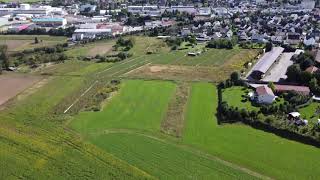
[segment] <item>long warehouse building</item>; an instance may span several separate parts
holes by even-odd
[[[273,47],[271,51],[265,53],[259,60],[253,68],[251,75],[251,77],[255,79],[259,79],[263,78],[266,73],[270,68],[280,57],[284,50],[284,48],[280,47]]]

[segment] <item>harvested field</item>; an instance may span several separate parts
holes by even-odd
[[[91,44],[83,45],[76,46],[66,51],[66,53],[69,57],[80,56],[91,56],[93,57],[99,54],[100,55],[104,55],[112,51],[113,46],[115,43],[114,41],[110,40],[109,41],[101,42],[96,42]]]
[[[18,94],[36,82],[40,80],[40,78],[35,76],[29,76],[18,74],[9,73],[7,74],[0,75],[0,82],[1,86],[0,91],[0,106],[10,99]]]
[[[127,74],[126,75],[126,76],[136,78],[150,79],[173,80],[196,81],[207,81],[218,82],[227,78],[229,73],[223,72],[223,69],[216,67],[200,67],[190,66],[168,65],[146,65],[143,67],[135,70]],[[231,67],[230,70],[226,70],[230,73],[234,70]]]
[[[105,54],[112,50],[112,44],[97,44],[97,45],[90,49],[88,53],[89,56],[94,56],[98,54],[101,55]]]
[[[168,109],[166,114],[166,118],[162,121],[161,126],[161,131],[165,133],[179,138],[180,137],[182,136],[182,132],[184,125],[184,115],[185,109],[188,99],[190,88],[189,83],[185,83],[181,82],[183,83],[179,83],[176,90],[175,95],[171,100],[168,106]]]
[[[12,50],[19,49],[21,47],[25,46],[31,43],[31,41],[29,40],[1,40],[0,43],[2,45],[7,45],[9,50],[10,51],[14,51]]]
[[[131,78],[153,79],[170,80],[195,81],[202,81],[219,82],[227,79],[232,72],[237,71],[245,70],[245,64],[250,61],[256,56],[258,52],[254,50],[250,51],[244,50],[239,50],[237,49],[232,51],[225,51],[230,54],[222,59],[218,59],[223,55],[216,57],[211,53],[218,52],[223,54],[224,51],[212,50],[204,56],[199,56],[194,59],[190,60],[191,57],[186,57],[182,54],[180,52],[169,53],[167,55],[159,56],[154,56],[151,61],[153,61],[152,64],[148,64],[131,72],[126,74],[125,76]],[[177,57],[178,55],[177,53],[179,53],[178,61],[171,62],[173,57]],[[184,61],[189,62],[184,64]],[[163,62],[159,60],[164,59]],[[215,57],[213,59],[210,57]],[[193,63],[193,61],[197,61]]]

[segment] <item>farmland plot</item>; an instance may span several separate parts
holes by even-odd
[[[161,122],[165,115],[168,103],[175,90],[175,84],[170,82],[148,81],[133,80],[124,82],[123,87],[120,88],[120,92],[111,99],[111,101],[106,104],[104,109],[100,112],[81,112],[72,122],[72,127],[83,133],[95,132],[111,128],[121,128],[140,129],[148,131],[159,131]]]
[[[179,179],[183,180],[188,179],[256,179],[256,178],[238,169],[235,169],[224,164],[216,160],[204,157],[196,153],[175,145],[156,138],[141,135],[126,133],[113,133],[109,134],[105,134],[97,136],[90,136],[91,142],[101,148],[126,161],[130,164],[135,166],[144,171],[160,179]]]
[[[318,148],[281,138],[273,134],[254,129],[240,124],[226,125],[218,126],[215,115],[217,106],[217,95],[216,88],[212,85],[204,83],[198,83],[193,85],[186,115],[186,127],[184,131],[183,142],[189,144],[202,150],[218,156],[229,161],[269,176],[281,179],[317,179],[320,174],[320,159],[318,155],[320,151]]]
[[[6,74],[0,75],[0,82],[1,86],[0,91],[0,106],[10,99],[11,98],[15,96],[41,79],[40,77],[32,76],[28,76],[20,74],[8,73]]]

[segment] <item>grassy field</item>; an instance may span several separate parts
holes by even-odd
[[[0,44],[6,44],[8,47],[9,52],[19,51],[41,47],[48,46],[53,46],[57,44],[62,44],[66,42],[67,38],[65,37],[56,36],[40,35],[0,35]],[[38,45],[34,43],[35,36],[36,37],[37,37],[39,41]]]
[[[163,179],[194,179],[213,178],[232,179],[237,178],[252,179],[254,177],[241,170],[226,165],[215,159],[211,159],[198,153],[191,151],[183,146],[179,146],[170,140],[159,135],[161,123],[165,116],[169,101],[174,93],[175,85],[171,82],[131,80],[125,82],[119,93],[113,97],[105,106],[101,112],[83,112],[76,116],[70,125],[87,138],[92,143],[121,159],[158,178]]]
[[[258,51],[256,50],[247,50],[236,48],[231,50],[219,49],[210,49],[202,54],[198,56],[194,57],[187,56],[188,50],[182,50],[172,51],[162,48],[158,53],[151,55],[145,57],[148,62],[148,65],[144,66],[129,73],[126,77],[131,77],[151,79],[173,80],[194,81],[206,81],[219,82],[228,78],[231,73],[235,71],[240,71],[244,69],[245,63],[250,61],[257,55]]]
[[[254,177],[226,165],[218,161],[201,156],[191,151],[186,150],[182,147],[177,146],[159,139],[149,137],[135,134],[119,133],[112,133],[89,138],[93,143],[120,158],[160,179],[238,179],[255,179]]]
[[[235,87],[237,86],[229,88],[223,90],[223,101],[227,102],[229,106],[237,107],[240,109],[245,108],[243,109],[252,110],[259,110],[259,108],[252,105],[252,104],[249,100],[245,102],[242,102],[243,99],[245,99],[241,96],[245,96],[249,93],[245,93],[248,91],[253,91],[249,89],[245,89],[244,87]]]
[[[175,89],[175,84],[168,82],[146,81],[134,80],[136,81],[125,81],[119,93],[111,100],[101,112],[81,112],[72,123],[72,127],[82,133],[97,132],[110,128],[121,128],[140,129],[148,131],[156,131],[160,130],[161,121],[165,115],[169,100],[173,94]]]
[[[165,52],[159,56],[155,57],[154,62],[154,64],[169,64],[173,65],[206,66],[221,66],[228,62],[239,63],[243,63],[242,65],[247,61],[251,59],[255,56],[257,51],[255,50],[248,50],[236,48],[230,50],[224,49],[207,49],[207,51],[203,52],[201,55],[193,57],[191,56],[187,56],[187,53],[191,50],[179,50],[175,51]]]
[[[317,121],[320,117],[320,116],[319,112],[317,112],[320,106],[320,103],[316,102],[312,102],[311,104],[305,107],[299,109],[299,111],[301,114],[302,118],[309,120],[311,120],[315,122],[317,122]]]
[[[47,74],[44,79],[9,102],[7,108],[0,112],[0,176],[4,179],[158,179],[250,179],[271,177],[277,179],[317,179],[320,174],[320,149],[292,141],[240,124],[218,126],[215,115],[217,106],[217,90],[213,84],[202,82],[196,83],[186,82],[197,76],[199,71],[207,76],[196,80],[217,81],[227,77],[231,72],[243,68],[243,63],[257,52],[234,49],[235,55],[227,50],[211,50],[196,58],[204,63],[197,66],[196,59],[187,60],[183,51],[170,52],[160,39],[146,37],[134,37],[135,45],[130,51],[134,55],[122,62],[112,63],[98,63],[72,60],[61,64],[49,64],[31,73],[35,75]],[[81,112],[75,115],[71,113],[63,114],[64,110],[79,97],[85,100],[91,98],[90,93],[81,96],[96,81],[105,82],[122,77],[134,78],[130,72],[146,64],[152,71],[152,80],[159,71],[169,78],[180,77],[179,81],[139,80],[122,79],[120,89],[102,104],[103,108],[100,112]],[[249,104],[243,104],[239,98],[245,92],[239,87],[235,87],[224,91],[224,98],[237,106],[249,108]],[[93,50],[89,48],[79,47],[68,55],[73,56],[104,51],[105,42],[100,42],[104,44],[96,48],[92,45]],[[179,129],[179,134],[174,137],[163,133],[163,124],[168,121],[168,128]],[[308,115],[313,111],[312,107],[301,112]],[[225,58],[221,52],[228,51],[230,57]],[[185,70],[192,69],[181,74],[175,70]],[[56,111],[57,106],[63,111]],[[147,54],[150,50],[154,54]],[[187,87],[180,85],[186,83]]]
[[[93,57],[99,54],[99,55],[103,55],[108,53],[112,51],[112,47],[115,43],[116,42],[111,40],[107,40],[105,41],[100,41],[84,45],[79,45],[68,50],[66,53],[69,57],[82,56],[93,56]]]
[[[212,85],[203,83],[199,83],[193,85],[189,102],[188,109],[186,116],[186,121],[185,133],[182,141],[186,143],[227,160],[272,177],[280,179],[316,179],[319,175],[320,159],[318,155],[320,151],[318,148],[281,138],[275,135],[258,130],[242,125],[238,124],[218,126],[214,114],[216,113],[217,99],[216,88]]]
[[[51,77],[45,81],[36,85],[19,95],[8,104],[7,108],[0,112],[0,158],[1,162],[0,169],[0,175],[1,179],[86,179],[142,179],[148,179],[152,177],[146,173],[114,157],[90,144],[85,143],[72,133],[66,130],[64,127],[65,118],[53,115],[51,112],[65,97],[70,95],[81,86],[85,77],[63,76]],[[67,73],[76,73],[70,71]]]

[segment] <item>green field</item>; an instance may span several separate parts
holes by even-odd
[[[42,47],[47,47],[54,46],[58,44],[62,44],[66,42],[68,38],[61,36],[57,36],[39,35],[0,35],[0,44],[4,44],[8,46],[8,50],[9,52],[22,51],[28,49],[30,49]],[[39,42],[40,43],[35,44],[34,42],[36,37],[38,38]]]
[[[162,56],[155,57],[154,64],[165,64],[178,65],[199,66],[222,66],[226,63],[231,62],[237,62],[237,64],[242,63],[241,66],[242,65],[247,61],[251,59],[256,55],[257,51],[255,50],[248,50],[236,48],[231,50],[223,49],[209,49],[198,56],[193,57],[191,56],[187,56],[187,53],[191,50],[181,50],[166,52],[160,55]]]
[[[0,154],[1,165],[0,175],[1,179],[89,179],[111,179],[115,178],[124,179],[133,179],[150,178],[149,175],[99,149],[92,145],[84,143],[72,133],[65,130],[63,123],[65,120],[50,113],[59,102],[82,85],[83,77],[58,76],[49,79],[40,87],[36,86],[25,91],[9,104],[7,109],[0,111],[0,143],[1,147]]]
[[[92,56],[96,53],[108,53],[114,41],[103,41],[71,48],[66,53],[75,58],[60,64],[48,64],[29,73],[44,77],[41,82],[24,91],[8,102],[7,106],[0,113],[0,179],[258,179],[272,178],[277,179],[317,179],[320,175],[320,152],[318,148],[282,138],[275,135],[240,124],[218,125],[215,114],[217,106],[217,90],[215,84],[204,82],[192,82],[193,72],[200,71],[199,67],[209,68],[202,72],[222,79],[228,77],[232,71],[242,69],[244,62],[248,61],[257,52],[243,49],[223,50],[212,49],[197,57],[185,57],[186,50],[170,51],[163,41],[151,37],[134,36],[135,46],[129,51],[134,55],[123,61],[115,63],[99,63],[74,60],[79,56]],[[135,79],[129,72],[146,64],[153,65],[170,65],[193,68],[197,71],[186,71],[182,79],[168,81],[140,79]],[[115,79],[120,80],[120,88],[101,104],[102,110],[95,112],[83,111],[83,104],[99,91],[95,88],[90,89],[94,82],[107,83]],[[249,102],[241,103],[241,96],[246,93],[240,86],[224,90],[223,97],[230,105],[245,108],[253,108]],[[168,118],[169,110],[182,121],[172,121],[172,128],[182,126],[180,136],[173,136],[163,133],[162,122]],[[311,116],[319,104],[313,102],[310,107],[299,109],[303,116]],[[183,84],[186,91],[185,98],[177,98],[179,84]],[[63,111],[74,102],[76,104],[70,112]],[[178,110],[169,104],[180,106]],[[7,38],[0,36],[0,40]],[[155,53],[148,54],[149,50]]]
[[[216,88],[210,84],[201,83],[193,85],[186,118],[186,127],[183,142],[220,157],[227,160],[272,177],[283,179],[317,179],[320,171],[320,159],[318,155],[320,151],[318,148],[282,138],[275,135],[258,130],[239,124],[218,126],[214,115],[216,112],[217,101]]]
[[[159,139],[154,138],[141,135],[126,133],[113,133],[90,138],[91,142],[99,147],[100,147],[135,166],[161,179],[239,179],[255,179],[255,178],[241,171],[228,166],[216,160],[201,156],[194,152],[186,150],[186,149],[164,141]]]
[[[88,138],[89,141],[131,164],[160,179],[193,179],[214,178],[231,179],[238,178],[251,179],[252,177],[246,173],[224,164],[214,159],[210,159],[198,153],[191,151],[184,147],[179,146],[165,137],[159,137],[160,126],[161,122],[164,118],[165,112],[175,88],[174,84],[169,82],[131,80],[125,82],[119,93],[109,102],[105,106],[101,112],[82,112],[71,122],[71,126]]]
[[[302,118],[304,118],[308,120],[313,120],[311,121],[317,122],[317,121],[320,117],[320,116],[319,112],[317,112],[320,106],[320,103],[316,102],[312,102],[311,104],[305,107],[299,109],[299,111],[301,114]]]
[[[72,127],[83,133],[89,133],[98,132],[109,128],[122,128],[139,129],[149,131],[155,131],[160,130],[161,121],[165,115],[169,100],[173,94],[175,89],[175,84],[168,82],[146,81],[136,80],[138,81],[125,81],[119,93],[111,100],[101,112],[81,112],[72,123]]]

